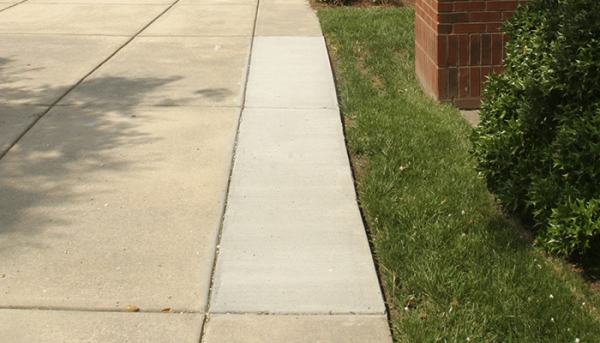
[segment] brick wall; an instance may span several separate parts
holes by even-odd
[[[415,0],[415,8],[416,74],[425,93],[442,102],[452,102],[457,108],[479,108],[486,76],[492,73],[497,73],[502,70],[502,62],[505,55],[504,46],[506,38],[499,30],[502,23],[512,15],[517,5],[525,3],[525,0]]]

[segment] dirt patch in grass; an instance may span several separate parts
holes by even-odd
[[[371,72],[366,68],[365,63],[365,59],[369,54],[366,52],[359,51],[357,54],[357,67],[362,74],[369,78],[372,86],[379,91],[383,91],[385,87],[379,76]]]
[[[355,179],[356,180],[363,180],[365,176],[368,169],[368,159],[365,155],[351,154],[351,165]],[[358,189],[358,184],[357,187]]]

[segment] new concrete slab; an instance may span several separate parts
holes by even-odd
[[[357,205],[338,110],[250,109],[246,108],[243,115],[215,275],[210,311],[214,313],[236,312],[301,313],[385,313],[384,305],[365,232]]]
[[[241,106],[246,75],[251,37],[139,37],[133,41],[89,77],[63,100],[60,104],[115,104],[126,105],[134,101],[139,105],[178,106]]]
[[[10,106],[0,105],[0,156],[3,156],[10,148],[35,122],[48,108],[40,106]]]
[[[83,4],[37,4],[26,2],[0,13],[0,33],[57,34],[86,35],[107,35],[132,36],[138,32],[151,21],[157,17],[169,7],[165,4],[159,5],[107,5]]]
[[[176,5],[141,34],[141,36],[247,36],[252,36],[256,12],[256,4],[244,2],[217,6],[213,5]],[[232,23],[232,18],[236,19]]]
[[[6,34],[0,36],[0,100],[0,104],[18,104],[41,105],[49,106],[55,102],[86,75],[99,65],[127,41],[126,37],[110,37],[60,36],[49,35],[45,36]]]
[[[195,343],[200,342],[200,335],[204,316],[200,314],[144,313],[86,312],[70,311],[12,310],[2,309],[0,313],[0,341],[15,343],[29,343],[42,342],[46,343],[87,342],[119,343],[126,342],[162,343],[166,342]]]
[[[217,238],[221,220],[239,114],[236,108],[130,107],[88,106],[84,108],[58,107],[46,114],[0,161],[0,275],[0,308],[29,307],[75,309],[118,310],[132,304],[144,311],[159,311],[167,307],[178,311],[197,312],[205,310]]]
[[[250,108],[337,108],[337,98],[327,51],[323,37],[254,37],[252,57],[247,89],[245,107]]]
[[[206,325],[203,343],[303,343],[307,342],[322,343],[392,343],[386,316],[309,316],[239,315],[212,315]]]
[[[317,16],[311,8],[308,2],[298,3],[263,3],[261,0],[258,13],[256,29],[256,36],[322,36],[321,28]]]

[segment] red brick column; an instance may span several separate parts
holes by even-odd
[[[502,23],[512,15],[518,4],[524,4],[525,0],[415,0],[415,8],[416,74],[425,93],[442,102],[452,102],[457,108],[478,108],[482,98],[482,93],[487,75],[500,72],[505,54],[504,45],[506,38],[499,30]]]

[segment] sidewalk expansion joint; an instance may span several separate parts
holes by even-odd
[[[19,2],[5,8],[0,10],[0,12],[2,12],[9,9],[26,2],[29,0],[22,0],[24,1]]]
[[[78,33],[42,33],[20,32],[11,32],[9,33],[0,33],[0,36],[58,36],[81,37],[135,37],[130,35],[108,34]]]
[[[339,108],[335,107],[331,107],[327,106],[323,107],[275,107],[253,106],[247,106],[244,108],[250,109],[265,110],[304,110],[308,111],[321,110],[334,110],[339,111]]]
[[[135,311],[127,311],[125,308],[121,309],[105,309],[83,308],[74,308],[44,307],[18,307],[0,307],[0,311],[11,310],[19,310],[42,311],[71,312],[101,313],[142,313],[165,314],[193,314],[208,315],[203,311],[178,311],[170,309],[167,312],[167,309],[161,310],[150,311],[146,311],[142,309]]]
[[[258,18],[258,12],[260,4],[260,0],[257,0],[255,9],[253,29],[250,41],[249,51],[247,59],[245,81],[242,93],[241,100],[240,112],[237,125],[235,141],[234,143],[232,157],[229,168],[229,176],[227,181],[227,185],[224,198],[220,224],[213,262],[210,284],[206,306],[206,314],[200,335],[201,337],[200,343],[204,341],[205,330],[210,316],[209,312],[211,307],[211,300],[214,289],[214,282],[222,235],[225,217],[227,211],[228,197],[230,189],[237,148],[238,147],[239,133],[241,123],[245,107],[245,102],[250,71],[250,62],[252,57],[252,53]]]
[[[364,313],[342,312],[281,312],[283,313],[275,312],[209,312],[205,314],[208,316],[215,315],[222,315],[243,316],[247,315],[270,316],[329,316],[333,317],[338,316],[344,316],[363,317],[361,316],[370,317],[379,317],[386,316],[387,318],[387,313]]]
[[[144,104],[140,105],[136,105],[136,107],[143,108],[219,108],[238,109],[242,109],[244,106],[236,105],[225,105],[221,106],[215,105],[188,105],[166,104]],[[62,108],[80,108],[80,109],[97,106],[102,106],[102,103],[88,103],[82,104],[70,103],[72,104],[66,103],[68,104],[57,104],[53,107]],[[9,104],[4,105],[11,106],[19,106],[23,105],[40,106],[46,107],[51,105],[25,104],[17,104],[13,105]]]

